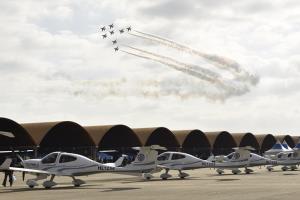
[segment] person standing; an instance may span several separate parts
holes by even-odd
[[[4,179],[2,184],[5,188],[6,186],[7,179],[9,175],[9,170],[5,170],[4,173]]]

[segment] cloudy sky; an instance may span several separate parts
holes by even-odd
[[[173,129],[199,129],[205,131],[225,130],[233,132],[249,131],[255,133],[285,133],[299,135],[300,130],[300,3],[296,0],[281,1],[277,0],[235,0],[167,0],[155,1],[125,0],[59,0],[55,1],[37,0],[13,0],[0,2],[0,75],[0,116],[10,118],[19,122],[30,122],[72,120],[84,125],[109,124],[125,124],[131,127],[142,127],[163,126]],[[130,24],[134,29],[153,34],[176,41],[204,53],[222,56],[238,62],[241,68],[259,79],[257,83],[250,86],[242,93],[226,95],[216,89],[214,85],[172,69],[162,64],[132,56],[122,52],[114,52],[110,40],[103,40],[99,32],[99,26],[115,23],[119,29]],[[180,62],[209,67],[203,60],[127,34],[117,39],[123,43],[175,58]]]

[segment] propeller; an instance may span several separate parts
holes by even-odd
[[[22,157],[18,154],[15,155],[20,159],[21,163],[20,161],[21,166],[25,167],[24,166],[24,161]],[[22,172],[22,179],[24,182],[25,178],[26,172]]]
[[[22,157],[18,154],[15,155],[20,159],[21,162],[20,163],[24,168],[24,161]]]
[[[22,179],[24,183],[25,177],[26,172],[22,172]]]

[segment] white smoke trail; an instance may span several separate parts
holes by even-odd
[[[164,56],[157,54],[144,50],[134,47],[127,45],[122,45],[134,50],[154,56],[162,59],[167,60],[170,62],[176,63],[178,65],[185,67],[186,71],[187,70],[198,72],[202,72],[201,73],[211,77],[215,79],[221,78],[219,77],[221,76],[217,73],[207,69],[201,67],[196,65],[193,65],[181,62],[169,57],[165,56]]]
[[[235,61],[219,56],[215,55],[207,54],[200,52],[189,47],[178,43],[174,41],[163,38],[162,37],[147,33],[135,30],[135,32],[142,34],[143,35],[139,35],[131,33],[130,34],[130,35],[144,39],[160,44],[185,52],[192,55],[196,55],[201,57],[214,64],[214,66],[227,70],[227,69],[234,73],[235,78],[234,79],[235,81],[239,81],[248,82],[252,85],[256,85],[258,83],[259,79],[256,75],[253,75],[246,71],[242,69],[240,65]]]
[[[202,80],[209,82],[212,84],[214,84],[216,88],[225,92],[228,97],[234,95],[241,95],[249,91],[249,89],[247,86],[241,87],[237,87],[234,85],[226,83],[224,80],[213,77],[211,77],[207,76],[207,74],[194,71],[187,68],[186,69],[186,64],[184,63],[179,62],[173,59],[146,51],[142,50],[140,52],[147,54],[149,55],[142,55],[130,52],[123,50],[121,50],[121,51],[131,55],[145,59],[151,60],[165,65],[170,67],[176,70],[195,77]],[[132,47],[132,49],[139,51],[139,49],[137,48]],[[155,56],[153,57],[150,56]],[[176,62],[174,63],[171,62]]]
[[[136,32],[152,38],[154,38],[164,42],[170,46],[186,52],[192,54],[200,56],[208,60],[215,62],[224,66],[225,67],[229,67],[233,69],[237,72],[241,72],[241,68],[239,64],[235,61],[230,59],[215,55],[209,54],[204,53],[193,49],[187,46],[165,38],[151,34],[135,30],[134,31]]]

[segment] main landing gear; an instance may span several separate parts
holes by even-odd
[[[142,176],[145,180],[149,180],[153,178],[153,176],[149,173],[143,173]]]
[[[169,169],[166,169],[166,172],[160,175],[160,177],[162,180],[166,180],[171,177],[173,176],[169,174],[168,175]]]
[[[253,172],[253,170],[252,169],[248,169],[247,166],[244,171],[246,174],[249,174]]]
[[[57,183],[53,181],[55,176],[56,175],[51,175],[51,177],[49,181],[44,181],[43,184],[44,188],[49,189],[56,185],[57,185]]]
[[[82,185],[82,184],[86,184],[84,183],[86,182],[80,179],[76,179],[73,175],[72,178],[73,179],[72,184],[76,187],[78,187]]]
[[[189,176],[189,174],[185,173],[180,170],[177,171],[179,171],[178,178],[179,176],[182,180],[183,179]]]

